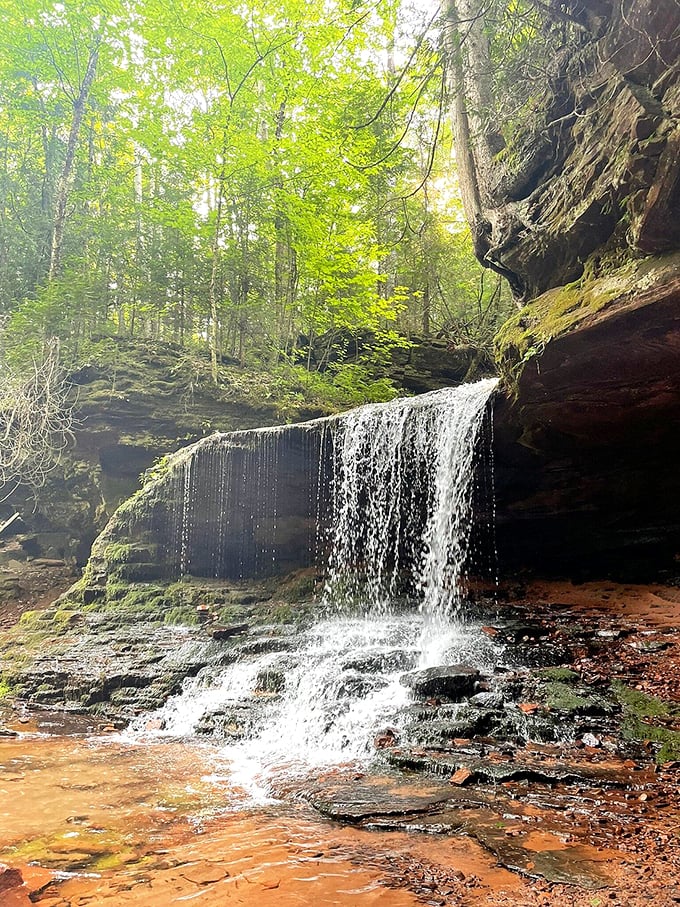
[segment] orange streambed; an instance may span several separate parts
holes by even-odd
[[[131,744],[105,737],[26,736],[0,740],[0,861],[21,870],[26,886],[0,896],[0,903],[60,907],[103,904],[160,907],[188,902],[205,905],[243,904],[264,907],[268,905],[389,905],[393,907],[422,904],[429,876],[439,895],[449,882],[432,868],[445,866],[452,886],[471,879],[489,893],[515,890],[519,879],[494,865],[494,860],[469,839],[371,832],[326,822],[302,802],[277,803],[248,809],[223,774],[216,775],[212,761],[217,752],[208,746],[173,743]],[[416,881],[420,897],[412,890]]]

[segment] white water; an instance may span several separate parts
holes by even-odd
[[[463,598],[463,582],[471,533],[474,459],[486,405],[498,381],[487,379],[474,384],[446,388],[412,398],[399,398],[387,404],[369,405],[345,414],[334,425],[334,471],[333,510],[329,535],[330,551],[325,601],[331,612],[340,601],[359,603],[363,610],[385,614],[403,589],[420,594],[422,611],[434,622],[442,624],[458,610]]]
[[[423,617],[418,614],[364,618],[332,618],[319,622],[303,634],[295,654],[269,653],[238,661],[215,674],[209,669],[186,681],[182,693],[170,699],[162,709],[135,722],[130,729],[135,736],[190,737],[203,717],[217,712],[243,708],[244,702],[254,704],[253,722],[247,737],[224,746],[219,761],[228,763],[231,782],[245,793],[249,802],[266,802],[283,779],[307,773],[311,769],[344,764],[362,765],[374,758],[374,735],[388,727],[399,733],[404,716],[399,713],[410,701],[410,690],[399,680],[405,672],[421,666],[423,662],[438,663],[472,662],[479,667],[490,669],[494,661],[494,645],[476,628],[453,624],[438,637],[432,651],[422,651]],[[266,671],[276,671],[285,666],[285,686],[281,695],[264,696],[257,691],[257,676]]]
[[[180,737],[193,733],[204,715],[236,708],[245,711],[255,701],[245,738],[224,747],[232,779],[255,800],[266,798],[280,775],[296,774],[316,767],[366,761],[374,755],[373,736],[388,726],[399,732],[400,712],[409,702],[409,690],[399,679],[406,670],[465,661],[483,669],[493,663],[493,646],[481,632],[460,621],[472,523],[474,460],[485,408],[497,382],[488,380],[472,385],[360,408],[326,423],[333,444],[334,468],[328,578],[322,605],[335,616],[319,622],[299,637],[296,651],[245,657],[215,674],[211,669],[186,682],[183,692],[153,716],[162,733]],[[256,687],[262,671],[284,672],[284,690],[276,696],[262,696]],[[420,611],[397,615],[391,606],[405,591],[420,600]],[[143,733],[149,717],[136,722],[132,733]],[[351,604],[357,617],[339,616]]]

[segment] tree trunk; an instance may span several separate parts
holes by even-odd
[[[85,74],[78,95],[73,104],[73,115],[66,150],[65,160],[59,178],[56,191],[50,250],[50,260],[48,276],[49,283],[58,275],[60,270],[67,205],[72,183],[74,164],[80,130],[87,102],[96,74],[101,39],[96,35],[94,44],[91,49]]]
[[[491,81],[492,67],[489,43],[485,28],[484,16],[485,10],[483,0],[450,0],[449,13],[451,25],[451,37],[454,43],[453,58],[457,93],[463,93],[471,151],[477,174],[477,188],[483,207],[491,207],[488,194],[494,154],[502,147],[495,124],[495,106]]]
[[[210,320],[208,332],[208,341],[211,363],[211,375],[214,384],[218,385],[218,364],[220,331],[218,301],[218,284],[220,257],[220,236],[222,224],[224,200],[224,188],[225,172],[223,164],[218,179],[215,226],[213,237],[211,253],[212,259],[209,286],[209,316]],[[223,160],[226,153],[226,146],[223,150]]]
[[[471,227],[476,254],[480,257],[479,241],[484,230],[484,208],[480,186],[480,173],[475,152],[476,135],[473,139],[467,91],[469,80],[465,76],[465,67],[468,63],[468,55],[463,48],[462,28],[460,6],[464,4],[464,0],[450,0],[448,10],[447,49],[449,78],[453,97],[453,128],[457,167],[462,201],[466,218]]]

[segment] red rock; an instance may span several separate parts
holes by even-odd
[[[179,874],[184,878],[193,883],[201,886],[213,884],[220,881],[229,876],[229,873],[221,863],[210,861],[201,861],[182,868],[182,870]]]
[[[5,864],[0,863],[0,891],[4,892],[4,891],[14,888],[23,886],[23,878],[20,871],[18,869],[9,867]]]
[[[449,780],[451,784],[462,786],[473,776],[473,772],[466,767],[461,767],[453,774]]]
[[[31,901],[21,873],[19,870],[0,863],[0,902],[3,907],[31,907]]]
[[[375,749],[382,749],[392,747],[397,741],[396,737],[393,733],[385,732],[375,736],[373,743]]]

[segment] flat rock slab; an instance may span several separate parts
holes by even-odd
[[[428,751],[420,749],[393,748],[384,752],[391,764],[401,769],[425,771],[444,776],[453,775],[461,769],[467,769],[470,773],[470,780],[495,783],[510,781],[528,780],[540,783],[580,783],[618,787],[634,784],[639,781],[639,775],[633,775],[630,770],[620,764],[569,763],[558,761],[536,761],[530,758],[501,761],[495,761],[491,758],[476,758],[454,752]]]
[[[551,882],[575,885],[594,890],[607,886],[609,882],[602,865],[609,857],[595,848],[580,844],[565,844],[560,836],[549,830],[540,831],[532,824],[501,818],[495,792],[455,788],[441,784],[423,786],[413,783],[397,782],[390,778],[377,777],[356,782],[331,782],[305,794],[307,800],[322,814],[335,820],[359,824],[366,830],[411,832],[439,835],[462,834],[473,838],[495,857],[502,866],[512,871]]]
[[[510,835],[498,825],[481,824],[477,826],[468,827],[467,832],[497,857],[499,863],[506,868],[534,878],[540,877],[551,883],[572,885],[591,890],[607,887],[610,883],[603,866],[607,859],[607,855],[590,846],[579,844],[565,845],[558,840],[550,841],[551,835],[523,834],[516,837]]]
[[[305,797],[312,806],[325,816],[336,820],[350,822],[360,822],[367,819],[381,817],[413,815],[427,812],[456,797],[456,791],[444,785],[429,785],[405,784],[389,779],[375,778],[368,782],[350,784],[346,783],[323,785],[305,793]]]
[[[485,849],[494,855],[502,867],[532,878],[542,878],[549,882],[573,885],[592,890],[600,889],[610,884],[603,865],[610,857],[594,847],[581,844],[566,844],[555,833],[538,831],[532,826],[513,826],[493,809],[493,803],[481,801],[477,804],[461,800],[456,803],[446,803],[428,813],[421,815],[375,817],[361,823],[364,828],[379,831],[398,831],[439,835],[462,834],[473,838]]]
[[[480,675],[479,670],[464,664],[447,665],[408,673],[401,678],[402,683],[412,689],[416,695],[426,698],[436,696],[440,696],[459,701],[473,694]]]

